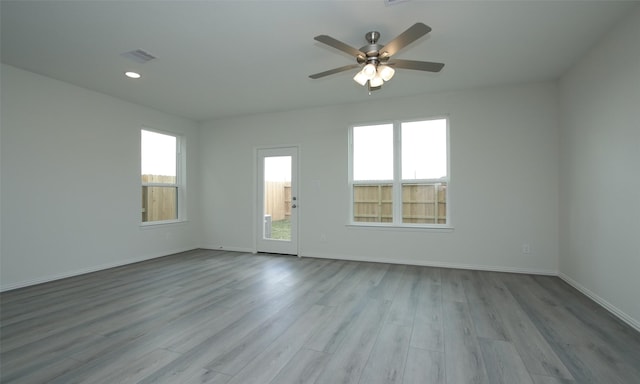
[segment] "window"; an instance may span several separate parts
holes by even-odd
[[[351,223],[365,225],[440,227],[449,225],[447,203],[449,178],[448,169],[448,119],[437,119],[359,126],[352,126],[349,132],[350,146],[349,164],[351,203]]]
[[[142,129],[141,134],[141,171],[142,193],[142,223],[156,223],[177,221],[183,217],[181,203],[184,189],[182,185],[181,168],[182,163],[181,158],[182,151],[180,137],[172,134],[156,132]]]

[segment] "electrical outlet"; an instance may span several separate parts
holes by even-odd
[[[324,233],[320,235],[320,242],[324,243],[328,241],[327,240],[326,233],[325,235]]]
[[[531,252],[531,250],[530,245],[525,243],[526,244],[522,244],[522,253],[525,254],[530,254]]]

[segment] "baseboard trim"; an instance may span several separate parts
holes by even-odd
[[[206,244],[199,248],[211,250],[228,251],[247,253],[257,253],[255,249],[243,247],[225,246],[217,244]]]
[[[12,290],[49,282],[71,277],[78,276],[99,271],[149,260],[192,250],[198,248],[186,248],[172,251],[166,253],[164,252],[160,254],[147,256],[124,260],[76,270],[64,273],[47,276],[40,278],[32,279],[10,284],[0,287],[0,292],[4,292]]]
[[[558,277],[579,291],[604,308],[621,320],[639,332],[640,332],[640,322],[607,301],[570,277],[563,272],[558,273]]]
[[[498,272],[502,272],[526,274],[544,275],[551,276],[557,276],[558,272],[554,270],[548,270],[528,268],[508,267],[453,263],[429,261],[429,260],[424,261],[411,259],[383,258],[363,258],[347,255],[330,255],[305,252],[301,252],[299,256],[303,257],[357,261],[383,263],[435,267],[458,269],[476,270]]]

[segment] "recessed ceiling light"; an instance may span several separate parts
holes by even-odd
[[[124,72],[126,76],[133,79],[137,79],[141,77],[141,75],[139,73],[131,71]]]

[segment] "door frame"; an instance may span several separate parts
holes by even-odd
[[[253,181],[254,185],[253,192],[254,197],[253,212],[254,223],[253,230],[254,248],[255,252],[286,254],[299,256],[299,238],[298,234],[299,222],[299,208],[291,208],[291,233],[292,237],[291,242],[284,242],[276,240],[269,241],[262,238],[263,234],[264,222],[263,203],[264,169],[261,169],[264,165],[262,161],[263,157],[268,157],[270,152],[275,156],[285,156],[292,155],[292,160],[291,189],[292,197],[296,197],[295,205],[299,207],[299,145],[280,145],[276,146],[265,146],[255,147],[254,152],[254,174]]]

